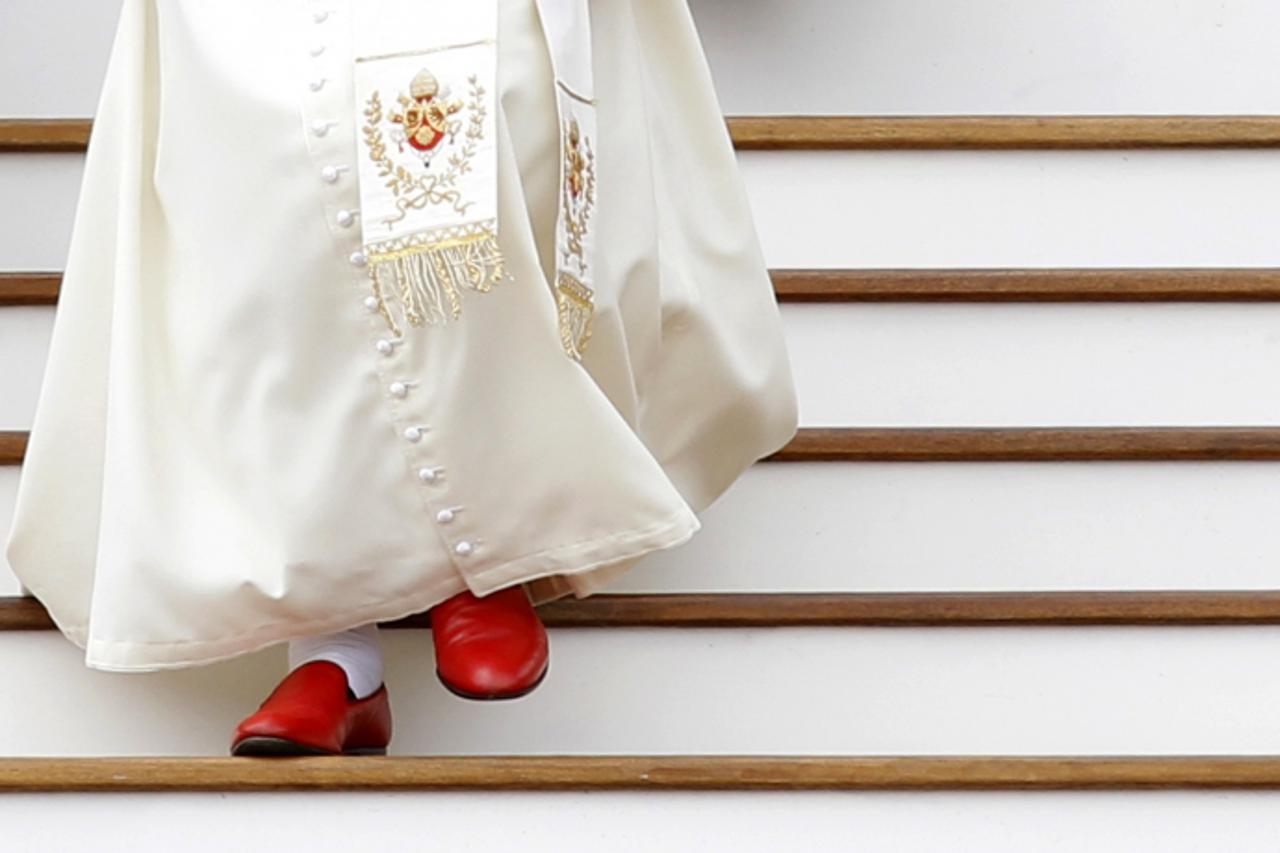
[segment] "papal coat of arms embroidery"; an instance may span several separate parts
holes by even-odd
[[[443,323],[462,315],[462,291],[486,292],[508,277],[497,239],[496,161],[492,129],[493,45],[490,39],[469,44],[358,59],[357,94],[362,110],[361,216],[365,238],[364,254],[381,315],[394,333],[401,334],[401,321],[415,326]],[[387,107],[383,92],[391,92],[395,106]]]
[[[593,291],[586,281],[589,270],[585,245],[590,217],[595,201],[595,156],[592,141],[582,128],[577,117],[571,114],[563,122],[563,161],[562,166],[560,263],[558,267],[556,288],[562,344],[567,354],[576,359],[580,359],[590,338],[593,310]]]
[[[411,81],[409,97],[401,93],[397,98],[403,110],[390,114],[391,121],[402,126],[404,141],[422,154],[424,167],[429,167],[431,154],[439,150],[441,142],[447,134],[452,138],[456,135],[458,123],[449,121],[449,117],[463,109],[463,101],[440,97],[439,82],[427,68],[423,68]],[[471,79],[474,85],[474,74]]]

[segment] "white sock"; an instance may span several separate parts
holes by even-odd
[[[306,662],[320,659],[329,660],[341,666],[346,673],[349,686],[357,699],[362,699],[376,691],[383,681],[383,663],[380,639],[376,622],[370,622],[355,628],[333,633],[296,638],[288,641],[288,670],[292,671]]]

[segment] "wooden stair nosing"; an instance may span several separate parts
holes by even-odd
[[[759,459],[763,462],[936,462],[1203,461],[1280,461],[1280,426],[1203,427],[1156,427],[992,427],[954,428],[802,427],[784,447]],[[21,465],[29,439],[28,431],[0,431],[0,465]]]
[[[542,604],[538,609],[542,621],[550,628],[608,628],[613,627],[702,628],[1037,626],[1109,625],[1118,626],[1280,625],[1280,590],[1117,590],[1111,591],[883,592],[703,593],[617,594],[601,592],[581,600],[563,599]],[[56,629],[43,604],[32,596],[0,597],[0,632]],[[417,629],[430,627],[429,615],[425,612],[379,624],[387,629]]]
[[[796,115],[733,115],[725,118],[736,150],[776,151],[785,150],[1081,150],[1193,148],[1267,148],[1280,146],[1280,115],[908,115],[904,116]]]
[[[1266,115],[900,115],[865,116],[824,114],[728,115],[724,119],[732,143],[737,150],[772,151],[803,150],[966,150],[1204,148],[1280,148],[1280,116]],[[93,128],[91,118],[0,118],[0,152],[72,152],[85,150]]]
[[[83,152],[86,148],[91,134],[93,122],[91,118],[12,118],[0,118],[0,153],[54,153]]]
[[[1220,427],[1156,427],[931,427],[909,428],[846,427],[804,427],[787,445],[760,461],[772,462],[859,461],[900,462],[1103,461],[1280,461],[1280,427],[1264,426]]]
[[[1222,268],[1105,268],[1083,268],[792,269],[784,268],[770,270],[779,303],[914,302],[1008,303],[1013,302],[1259,302],[1280,300],[1280,268],[1258,267]]]
[[[1280,788],[1280,757],[1265,755],[1103,755],[791,756],[695,755],[673,756],[607,755],[325,756],[279,758],[203,756],[68,758],[22,757],[0,758],[0,792],[142,792],[320,790],[656,790],[787,791],[810,790],[1117,790],[1158,788],[1225,789]]]
[[[61,285],[61,273],[37,271],[9,271],[0,273],[0,306],[7,307],[49,305],[56,305]]]
[[[938,269],[773,269],[771,275],[776,299],[782,303],[973,302],[1255,302],[1280,300],[1280,268],[1154,268]],[[56,272],[0,272],[0,306],[56,305],[62,276]]]

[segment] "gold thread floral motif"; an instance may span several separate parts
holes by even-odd
[[[470,102],[441,98],[438,80],[424,67],[411,81],[409,96],[398,95],[400,110],[385,116],[379,92],[375,89],[367,98],[363,131],[370,158],[396,198],[396,213],[377,220],[388,228],[412,211],[436,204],[448,204],[460,216],[475,202],[464,200],[456,183],[470,170],[479,144],[484,138],[485,91],[475,74],[469,75]],[[506,278],[504,260],[497,241],[497,221],[492,220],[444,226],[366,245],[371,283],[380,314],[394,334],[402,334],[387,303],[391,297],[398,301],[402,317],[414,326],[441,323],[461,316],[461,288],[484,293]],[[394,140],[402,154],[407,144],[425,169],[420,175],[393,160],[381,127],[384,120],[400,126],[404,137]],[[461,149],[448,154],[443,170],[429,171],[433,163],[454,143],[460,131],[465,139]],[[464,132],[461,120],[450,118],[466,108],[471,116]]]
[[[590,338],[593,310],[593,291],[579,277],[587,273],[587,261],[584,244],[595,199],[595,155],[590,138],[582,132],[576,116],[571,116],[563,125],[563,164],[562,211],[564,242],[562,248],[562,267],[557,276],[556,292],[562,345],[570,357],[580,360]],[[576,262],[579,276],[566,269],[572,261]]]

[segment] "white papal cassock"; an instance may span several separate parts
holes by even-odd
[[[491,151],[496,168],[496,221],[505,277],[490,287],[441,292],[437,280],[376,290],[363,238],[360,158],[369,155],[355,99],[353,15],[396,14],[395,28],[430,47],[432,12],[465,0],[424,0],[415,4],[336,0],[124,0],[88,153],[49,354],[5,553],[19,578],[97,670],[149,670],[211,663],[294,637],[411,615],[467,588],[479,595],[522,582],[536,602],[595,592],[652,551],[684,544],[700,527],[698,515],[756,460],[780,448],[796,433],[797,405],[779,314],[729,137],[686,0],[589,0],[594,139],[565,140],[557,117],[563,75],[536,0],[498,0]],[[585,222],[592,247],[589,289],[566,282],[561,213],[566,176],[590,179],[594,206]],[[418,77],[405,107],[439,83],[442,104],[469,100],[467,84]],[[450,307],[441,319],[411,306],[423,293]],[[466,124],[448,143],[466,145]]]

